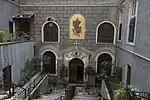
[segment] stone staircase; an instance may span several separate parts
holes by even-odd
[[[61,96],[64,96],[65,94],[65,90],[63,89],[61,90],[55,90],[50,94],[40,95],[42,96],[36,99],[32,99],[35,100],[55,100]]]
[[[76,87],[76,94],[74,98],[72,99],[75,100],[100,100],[96,97],[96,93],[94,88],[92,89],[89,90],[91,91],[87,91],[82,87]]]

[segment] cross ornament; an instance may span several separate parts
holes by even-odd
[[[75,48],[78,49],[78,46],[80,43],[79,44],[77,39],[74,44],[75,44]]]

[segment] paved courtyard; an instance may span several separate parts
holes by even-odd
[[[74,100],[98,100],[98,98],[96,98],[95,89],[90,90],[89,94],[88,92],[86,92],[85,88],[81,87],[76,87],[76,94],[73,99]]]
[[[33,99],[36,100],[54,100],[58,98],[63,95],[65,95],[65,90],[64,89],[62,90],[54,90],[53,93],[45,95],[43,95],[39,98],[37,99]]]
[[[73,99],[74,100],[98,100],[98,97],[97,99],[95,95],[88,95],[88,94],[84,92],[81,92],[77,94],[76,95]]]

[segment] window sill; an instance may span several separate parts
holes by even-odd
[[[48,41],[50,42],[46,41],[42,41],[42,43],[55,43],[53,44],[57,43],[61,43],[59,42],[52,42]]]
[[[104,43],[100,42],[102,43],[95,43],[98,44],[109,44],[107,45],[112,44],[116,44],[114,43]]]
[[[127,42],[129,43],[125,43],[128,45],[135,46],[135,44],[131,42]]]

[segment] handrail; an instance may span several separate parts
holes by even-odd
[[[5,93],[6,93],[6,96],[11,97],[12,94],[11,94],[11,88],[8,91],[10,91],[7,93],[7,91]],[[2,84],[2,85],[0,85],[2,87],[4,86],[5,89],[5,86],[11,86],[9,84]],[[4,89],[4,90],[6,90]],[[2,99],[2,98],[1,99]]]
[[[113,91],[111,87],[108,79],[106,79],[104,80],[106,85],[111,99],[113,98],[112,93],[113,95]]]
[[[13,83],[11,83],[12,87],[10,87],[9,91],[8,89],[9,93],[7,95],[9,99],[12,95],[13,97],[15,93],[15,88],[18,87],[25,90],[26,89],[22,87]],[[2,84],[4,85],[0,85],[3,86],[11,86],[8,84]]]
[[[40,80],[39,81],[42,79],[44,74],[41,73],[37,76],[39,77],[35,77],[37,78],[35,79],[24,89],[20,92],[19,90],[19,93],[16,95],[20,96],[24,91],[25,95],[24,93],[24,98],[22,99],[25,99],[28,95],[29,97],[29,95],[33,88],[34,89],[36,86],[39,82],[37,82],[37,84],[35,83],[38,78],[40,77]],[[32,88],[32,86],[33,86],[33,87]]]
[[[19,41],[9,42],[2,42],[1,41],[0,46],[7,45],[15,44],[20,43],[31,42],[35,42],[31,40],[26,41],[24,40],[25,41],[21,40],[23,41]]]
[[[150,100],[150,93],[148,92],[144,92],[136,91],[132,91],[128,89],[126,89],[127,94],[127,98],[131,99],[132,100],[136,100],[140,98],[141,99],[142,97],[142,100]],[[144,95],[141,95],[142,94]]]
[[[61,96],[56,99],[54,100],[65,100],[65,96]]]
[[[16,84],[12,83],[13,87],[13,96],[15,92],[15,86],[20,88],[24,90],[26,90],[26,89]]]
[[[33,95],[33,94],[36,90],[43,82],[46,78],[47,78],[48,74],[46,75],[41,79],[43,80],[40,80],[30,93],[28,95],[25,99],[26,100],[28,100],[29,97]]]
[[[143,92],[137,91],[133,91],[132,95],[133,93],[133,97],[134,96],[142,98],[145,100],[150,100],[150,92]]]

